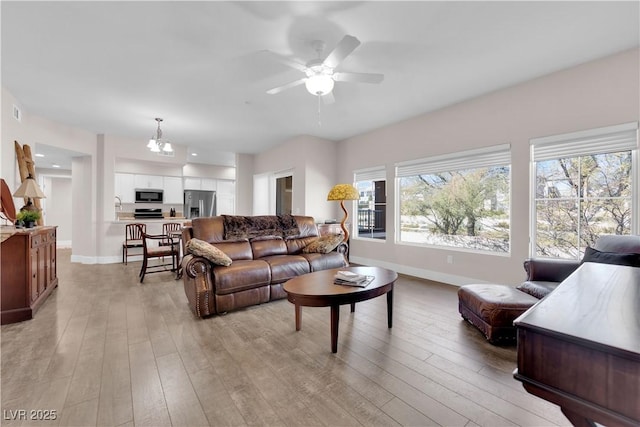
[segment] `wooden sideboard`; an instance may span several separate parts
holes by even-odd
[[[18,229],[1,243],[1,304],[0,324],[8,324],[31,319],[48,296],[58,284],[56,250],[56,226],[42,226],[29,229]],[[3,238],[7,235],[3,233]]]
[[[640,268],[586,262],[583,264],[550,294],[514,321],[518,331],[518,367],[514,374],[528,392],[559,405],[574,426],[594,426],[593,421],[609,426],[640,426]]]

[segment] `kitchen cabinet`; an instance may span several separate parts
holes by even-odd
[[[202,190],[201,186],[202,186],[200,178],[186,177],[184,179],[184,189],[187,190]]]
[[[201,190],[214,191],[218,190],[217,189],[217,181],[216,179],[206,178],[202,178],[201,181]]]
[[[182,177],[169,177],[165,176],[163,180],[164,186],[160,188],[164,188],[164,204],[183,204],[183,192]]]
[[[57,272],[56,237],[56,227],[46,226],[30,229],[22,229],[17,231],[1,243],[2,254],[1,261],[2,274],[1,279],[1,291],[2,295],[0,320],[1,324],[15,323],[33,318],[35,313],[58,284]]]
[[[135,188],[140,189],[162,189],[164,184],[163,180],[163,176],[151,175],[145,175],[135,174],[134,177]]]
[[[198,190],[213,191],[217,191],[217,184],[218,180],[211,178],[204,178],[184,177],[184,190]]]
[[[121,198],[122,203],[135,203],[135,183],[133,174],[121,173],[115,173],[115,195]]]

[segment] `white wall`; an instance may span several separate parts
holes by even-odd
[[[522,262],[529,254],[529,139],[538,137],[634,121],[640,118],[640,81],[639,51],[636,49],[559,72],[361,135],[345,140],[338,145],[338,156],[340,160],[339,178],[348,183],[354,170],[384,164],[387,168],[388,218],[386,244],[356,238],[351,241],[351,260],[390,266],[407,273],[458,284],[480,281],[513,284],[521,282],[524,277]],[[395,222],[395,204],[394,163],[403,161],[510,142],[512,149],[511,242],[511,255],[503,256],[394,244]],[[453,255],[454,263],[449,265],[446,261],[448,255]]]
[[[254,190],[253,185],[254,163],[254,155],[250,154],[236,154],[236,215],[253,215],[253,210],[252,208],[253,204]]]
[[[334,203],[326,201],[326,196],[336,181],[337,170],[336,159],[338,143],[313,136],[303,135],[284,142],[268,151],[255,155],[254,162],[254,174],[276,174],[282,171],[293,170],[293,189],[292,212],[296,214],[312,216],[319,221],[323,219],[336,217],[337,211]]]
[[[57,226],[57,243],[59,247],[71,247],[72,241],[72,228],[73,222],[69,207],[72,206],[72,184],[71,175],[65,176],[57,176],[45,175],[45,172],[41,172],[41,176],[44,182],[42,189],[47,198],[41,200],[44,216],[44,225],[53,225]]]

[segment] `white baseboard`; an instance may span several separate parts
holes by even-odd
[[[426,269],[417,268],[409,266],[382,261],[354,256],[350,256],[350,261],[355,263],[364,265],[377,266],[390,269],[400,273],[412,276],[444,283],[455,286],[459,286],[476,283],[478,284],[489,283],[485,281],[463,276],[458,276]]]

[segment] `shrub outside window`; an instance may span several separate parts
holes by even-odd
[[[510,145],[499,146],[431,158],[416,162],[400,164],[397,168],[400,220],[398,240],[406,243],[441,246],[504,253],[510,252]]]

